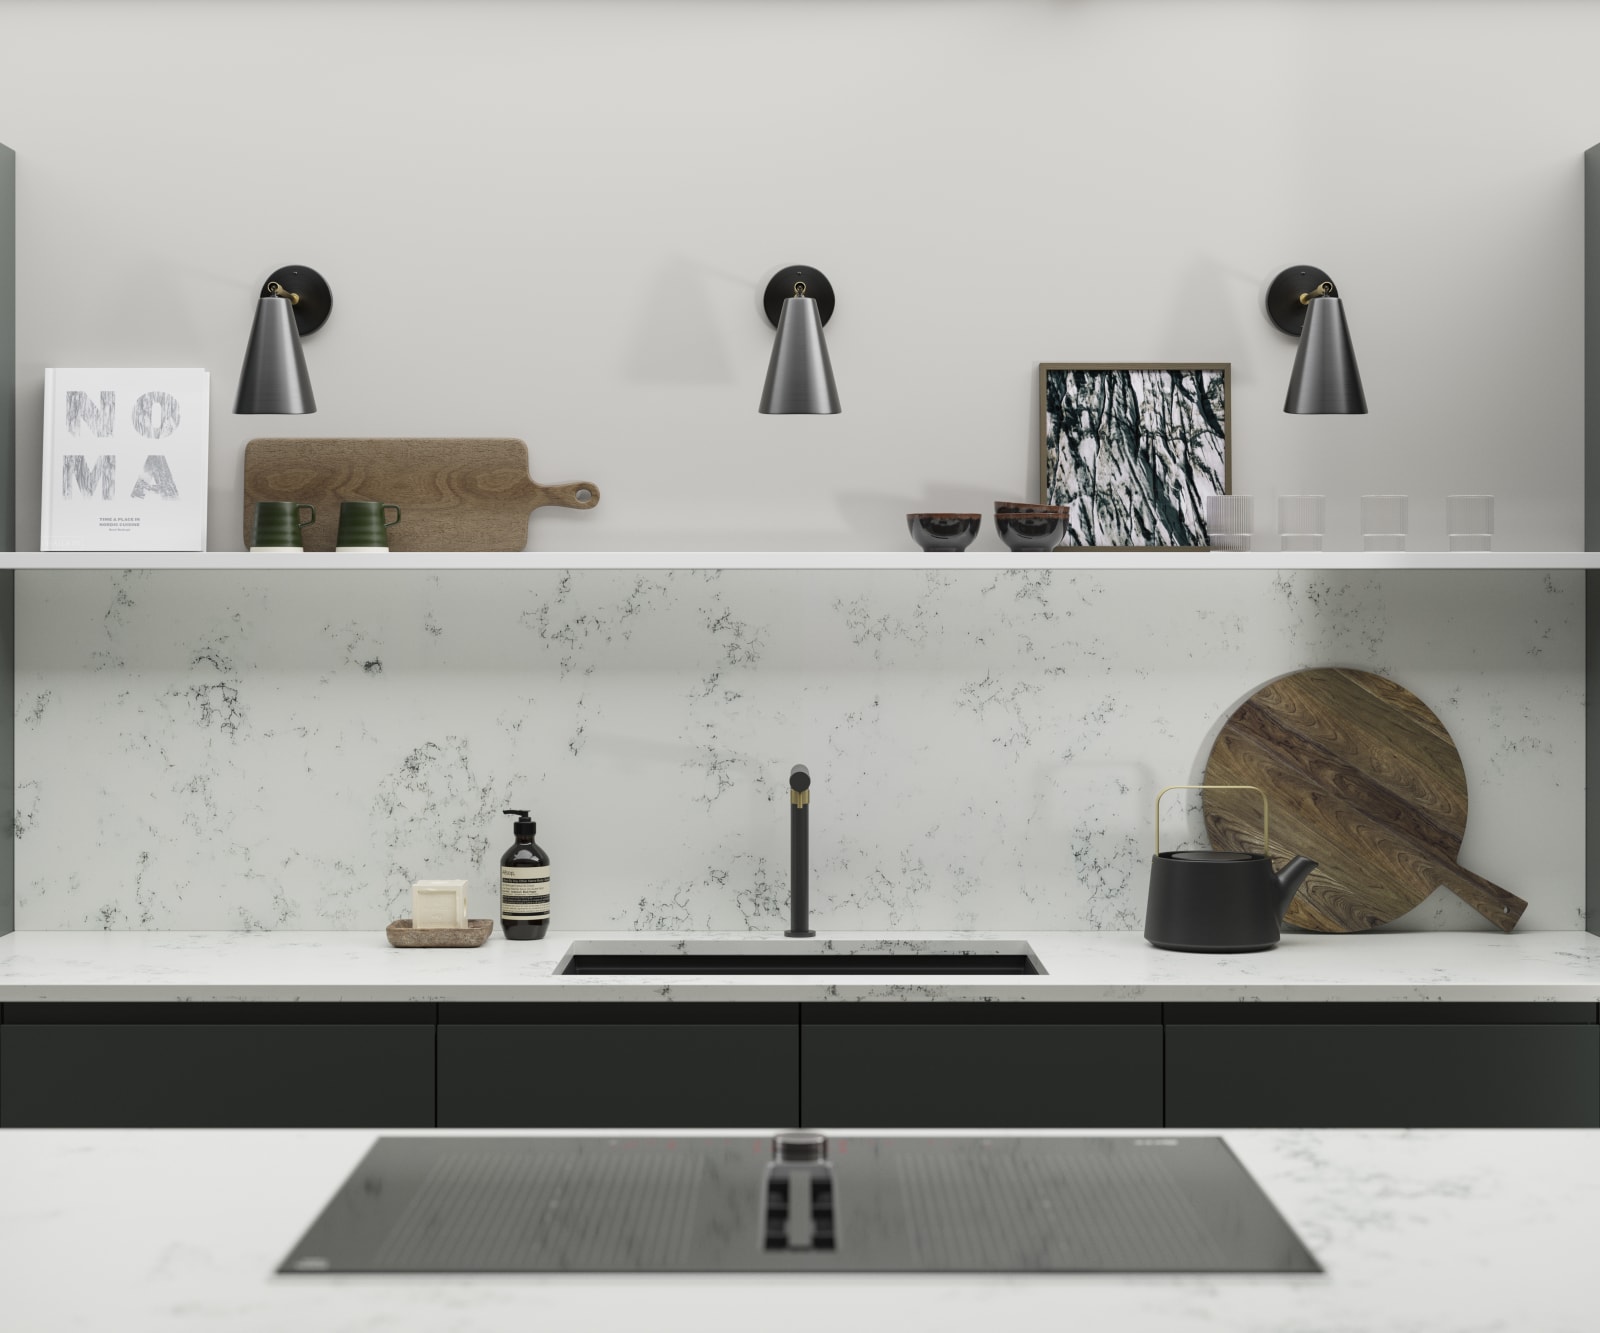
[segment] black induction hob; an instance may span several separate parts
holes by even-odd
[[[777,1137],[385,1137],[378,1140],[284,1262],[284,1273],[736,1272],[1320,1272],[1320,1266],[1223,1141],[1216,1137],[834,1137],[798,1132]]]

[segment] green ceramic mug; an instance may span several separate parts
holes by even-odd
[[[357,550],[388,549],[387,528],[400,522],[401,512],[399,506],[393,504],[358,500],[341,502],[336,548],[340,551]],[[392,509],[395,515],[393,520],[385,521],[384,513]]]
[[[302,528],[315,522],[316,509],[310,503],[283,501],[261,501],[256,503],[251,550],[303,550]],[[302,520],[299,513],[303,510],[310,510],[310,517]]]

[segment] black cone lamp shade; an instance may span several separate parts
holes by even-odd
[[[1308,265],[1281,271],[1270,285],[1266,300],[1268,316],[1276,326],[1300,339],[1284,405],[1286,414],[1366,414],[1368,409],[1341,299],[1327,274]]]
[[[814,270],[797,267],[783,270],[769,284],[764,305],[777,330],[759,408],[761,414],[838,414],[841,409],[822,329],[833,308],[832,290],[824,276]]]
[[[234,414],[306,414],[318,411],[301,344],[301,336],[314,331],[325,322],[332,302],[326,285],[313,270],[292,267],[272,274],[258,301],[241,371],[234,408]]]
[[[1364,414],[1369,412],[1340,297],[1318,296],[1310,301],[1286,397],[1284,412],[1296,414]]]
[[[315,413],[316,405],[291,304],[284,297],[270,296],[259,299],[240,377],[234,409],[235,414],[294,414]]]

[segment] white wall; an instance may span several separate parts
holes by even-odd
[[[106,3],[4,1],[0,6],[0,139],[18,150],[19,544],[36,545],[42,369],[48,365],[203,365],[214,371],[212,546],[239,546],[240,446],[254,434],[516,434],[528,439],[538,480],[593,479],[605,493],[593,514],[538,513],[531,543],[538,548],[904,547],[903,512],[1031,495],[1036,485],[1036,365],[1041,360],[1232,360],[1236,490],[1327,492],[1336,544],[1356,545],[1355,496],[1371,489],[1412,493],[1415,546],[1442,545],[1442,494],[1480,489],[1500,496],[1501,545],[1542,549],[1581,546],[1581,152],[1600,136],[1600,7],[1569,3],[1288,0],[770,0]],[[1259,313],[1264,282],[1296,261],[1326,267],[1342,286],[1373,410],[1368,418],[1289,418],[1279,412],[1294,349]],[[270,269],[291,262],[321,268],[335,291],[334,319],[306,347],[322,412],[303,419],[227,415],[256,290]],[[837,419],[763,418],[754,411],[771,337],[756,301],[771,271],[793,261],[823,267],[840,293],[828,336],[846,412]]]

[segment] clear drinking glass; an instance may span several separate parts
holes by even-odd
[[[1278,521],[1281,550],[1322,550],[1324,541],[1326,501],[1323,495],[1283,495],[1278,498]]]
[[[1361,513],[1364,548],[1370,551],[1394,551],[1406,549],[1408,528],[1408,497],[1404,495],[1374,494],[1361,496]]]
[[[1253,496],[1247,495],[1234,495],[1212,494],[1204,498],[1206,524],[1210,547],[1221,550],[1247,551],[1252,549],[1254,528]]]
[[[1447,532],[1450,550],[1491,550],[1494,530],[1494,497],[1490,495],[1448,495],[1446,499]]]

